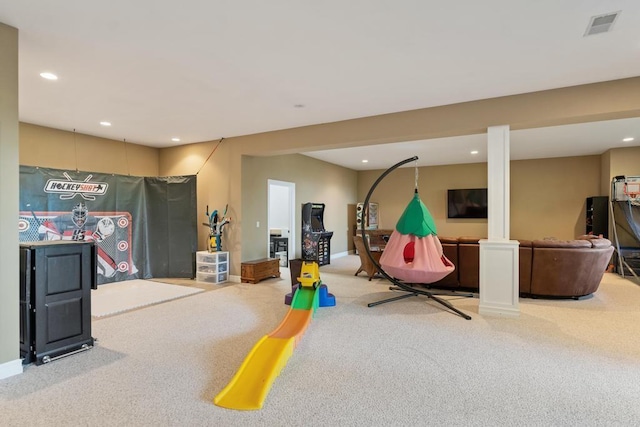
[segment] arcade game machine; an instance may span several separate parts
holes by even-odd
[[[302,259],[306,261],[316,261],[319,266],[330,264],[330,240],[334,233],[325,229],[323,220],[325,204],[321,203],[313,203],[309,202],[302,205],[302,246],[301,244]]]

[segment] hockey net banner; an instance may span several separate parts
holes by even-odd
[[[118,272],[132,275],[138,272],[133,261],[132,248],[132,218],[130,212],[95,212],[90,214],[83,226],[77,226],[67,212],[28,212],[22,211],[19,215],[19,242],[26,242],[51,240],[93,241],[97,247],[98,265],[98,274],[110,278],[115,276]]]
[[[169,278],[174,277],[190,278],[194,276],[193,253],[197,251],[196,176],[140,177],[78,171],[68,171],[27,166],[20,166],[20,202],[18,223],[20,243],[48,240],[93,241],[96,247],[97,285],[132,279]]]

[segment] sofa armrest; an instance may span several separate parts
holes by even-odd
[[[588,241],[584,241],[589,247],[572,246],[566,247],[537,247],[533,241],[531,294],[539,296],[571,297],[575,298],[593,293],[597,290],[610,259],[613,250],[612,246],[600,248],[592,248]]]

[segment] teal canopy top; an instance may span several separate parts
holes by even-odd
[[[396,225],[396,230],[403,235],[412,234],[418,237],[424,237],[428,235],[436,235],[437,233],[435,223],[428,209],[421,200],[416,189],[413,199],[409,203]]]

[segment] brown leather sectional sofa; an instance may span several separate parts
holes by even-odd
[[[591,236],[583,236],[574,240],[562,240],[550,239],[529,241],[520,239],[519,256],[519,288],[521,297],[552,297],[575,298],[588,295],[596,291],[611,258],[613,247],[608,239]],[[461,237],[457,238],[439,237],[445,256],[455,264],[456,270],[443,279],[430,285],[434,288],[471,291],[479,291],[479,237]]]

